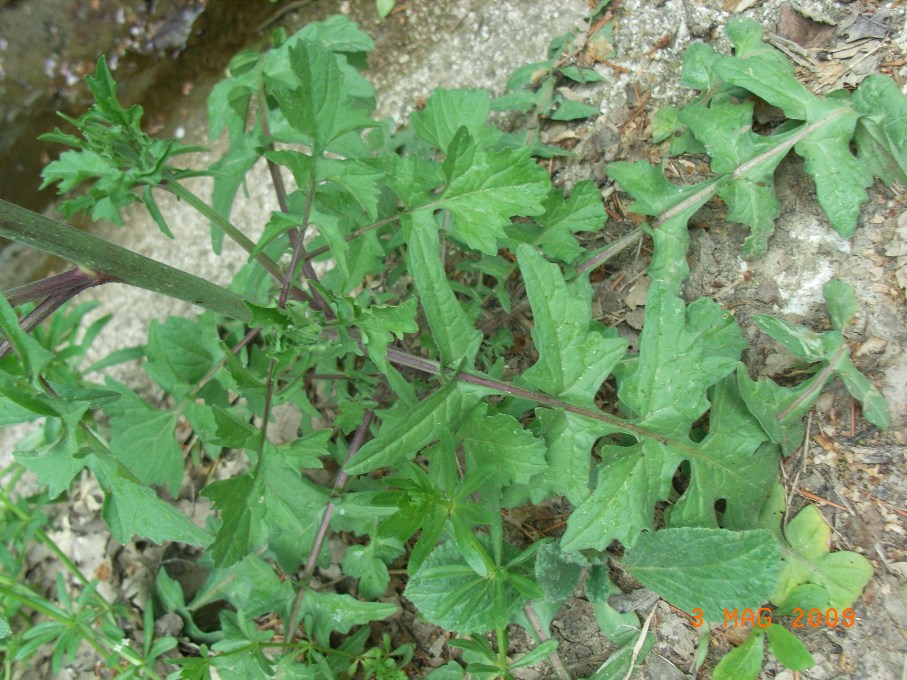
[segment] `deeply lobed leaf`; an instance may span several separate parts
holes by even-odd
[[[485,150],[474,140],[465,127],[461,127],[448,146],[446,159],[443,166],[447,186],[434,206],[449,210],[454,219],[452,233],[468,246],[491,256],[497,252],[497,240],[505,236],[504,228],[513,216],[529,216],[542,214],[545,210],[543,203],[548,194],[549,180],[546,172],[532,161],[529,149],[505,150],[492,153]]]
[[[530,246],[521,244],[516,253],[535,321],[532,336],[539,354],[539,360],[523,373],[522,379],[532,387],[580,406],[592,406],[595,393],[625,353],[627,342],[591,319],[591,287],[587,279],[579,279],[567,285],[556,264],[548,263]]]
[[[867,78],[852,97],[841,91],[821,99],[795,78],[790,64],[780,52],[762,41],[763,29],[750,19],[739,18],[728,21],[727,32],[735,48],[734,56],[721,56],[706,45],[694,45],[686,55],[682,83],[706,92],[700,100],[676,112],[661,113],[656,119],[656,142],[677,133],[672,143],[672,153],[706,151],[711,157],[712,171],[723,177],[717,192],[728,205],[728,219],[748,225],[752,231],[742,250],[747,258],[763,254],[780,210],[772,184],[773,171],[792,146],[805,160],[804,169],[814,178],[819,202],[834,229],[846,239],[854,233],[861,206],[875,174],[889,183],[904,176],[905,138],[901,131],[907,99],[891,82],[880,76]],[[752,132],[752,99],[740,102],[741,90],[778,108],[790,119],[776,134],[757,135]],[[613,175],[638,200],[633,209],[645,214],[660,215],[663,222],[670,222],[670,206],[644,202],[652,196],[646,184],[622,181],[627,171],[618,167]],[[662,186],[660,194],[671,195],[671,186]],[[851,151],[851,143],[856,143],[857,157]],[[653,261],[653,270],[661,267]]]

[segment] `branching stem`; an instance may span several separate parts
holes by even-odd
[[[814,396],[832,376],[838,363],[848,350],[847,344],[843,344],[828,361],[828,365],[813,378],[809,387],[784,409],[775,416],[776,421],[781,422],[789,415],[797,410],[800,405]]]
[[[178,182],[173,180],[165,180],[160,186],[191,206],[204,217],[209,220],[248,253],[252,253],[256,245],[236,227],[205,202]],[[259,253],[254,258],[279,282],[283,282],[283,273],[278,265],[264,253]]]
[[[0,199],[0,236],[19,242],[71,261],[85,270],[86,275],[100,282],[121,282],[201,306],[243,321],[251,320],[251,313],[240,295],[198,277],[143,256],[68,225],[4,201]]]

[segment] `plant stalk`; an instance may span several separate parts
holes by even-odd
[[[828,365],[813,377],[811,383],[808,388],[784,409],[776,415],[775,420],[781,422],[797,409],[800,405],[813,397],[825,384],[832,376],[838,363],[847,352],[848,348],[846,344],[843,344],[828,361]]]
[[[47,534],[43,529],[37,528],[34,533],[38,538],[61,562],[83,585],[89,585],[89,580],[76,565]],[[29,515],[21,508],[13,502],[9,495],[9,492],[0,493],[0,503],[21,520],[26,521],[29,519]],[[112,610],[112,605],[99,594],[96,591],[94,594],[107,611]],[[20,467],[21,471],[25,469]]]
[[[187,203],[221,230],[247,252],[251,254],[256,245],[236,227],[205,202],[178,182],[173,180],[165,180],[160,186]],[[279,282],[283,282],[283,273],[278,265],[264,253],[260,253],[254,258]]]
[[[107,282],[121,282],[178,299],[245,321],[251,320],[251,313],[240,295],[200,278],[133,252],[66,224],[43,216],[0,199],[0,236],[19,242],[71,261],[87,270],[86,275]]]
[[[303,583],[296,597],[291,615],[285,630],[285,640],[289,642],[293,639],[298,626],[299,614],[303,600],[308,588],[308,583],[314,572],[318,555],[327,536],[329,525],[335,506],[334,501],[329,501],[326,506],[322,520],[301,578]],[[374,414],[371,409],[367,409],[364,414],[362,422],[355,433],[342,467],[335,481],[332,492],[332,498],[336,497],[345,485],[348,479],[348,474],[344,468],[362,445]]]
[[[93,286],[107,282],[82,269],[76,268],[68,271],[5,291],[4,295],[11,306],[15,307],[22,304],[67,292],[76,291],[70,297],[81,291]]]
[[[549,638],[530,601],[523,608],[529,622],[541,643],[546,642]],[[549,661],[557,674],[559,680],[571,680],[571,676],[564,666],[556,650],[549,655]]]
[[[826,117],[808,125],[802,126],[776,146],[769,149],[739,166],[731,173],[716,179],[695,193],[689,196],[680,203],[663,212],[656,220],[656,226],[660,226],[682,213],[691,206],[705,200],[716,193],[723,183],[724,179],[738,180],[752,170],[777,155],[783,156],[798,143],[809,136],[813,132],[847,114],[851,110],[843,108]]]
[[[627,247],[636,243],[642,237],[643,233],[642,229],[638,227],[620,237],[602,250],[583,262],[576,266],[576,272],[578,275],[590,270],[594,269],[603,264]]]
[[[696,450],[680,442],[637,426],[616,416],[601,411],[573,405],[543,393],[523,388],[479,374],[461,371],[454,376],[456,380],[486,388],[492,391],[528,400],[550,408],[558,408],[614,426],[615,431],[656,440],[662,443],[676,446],[693,455],[697,455]],[[388,348],[386,356],[392,363],[435,375],[441,375],[441,365],[437,362],[412,355],[393,348]]]
[[[22,586],[14,581],[0,574],[0,590],[6,596],[70,629],[77,629],[82,639],[98,652],[109,663],[110,656],[115,654],[120,658],[125,659],[131,666],[144,668],[147,677],[153,680],[161,680],[159,676],[150,669],[146,668],[145,660],[141,657],[127,644],[108,650],[106,645],[110,642],[103,638],[99,638],[93,628],[87,626],[76,616],[69,616],[62,610],[48,603],[26,586]]]

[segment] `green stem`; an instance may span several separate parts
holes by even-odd
[[[43,543],[50,551],[54,553],[61,563],[84,585],[88,585],[90,581],[60,548],[42,529],[38,528],[35,533],[41,543]],[[0,503],[19,518],[24,521],[28,521],[30,518],[29,514],[13,502],[10,498],[8,492],[0,494]],[[95,592],[97,601],[103,604],[106,611],[110,611],[113,606],[100,595]]]
[[[704,201],[716,193],[724,184],[726,180],[736,181],[747,175],[752,170],[759,169],[762,164],[775,158],[785,155],[798,143],[816,131],[850,112],[850,108],[842,108],[815,122],[808,125],[804,125],[786,137],[776,146],[770,148],[753,158],[741,164],[732,173],[724,175],[660,214],[656,221],[656,227],[666,223],[692,206]]]
[[[70,619],[64,616],[54,606],[47,606],[51,604],[32,591],[31,589],[12,580],[6,576],[0,573],[0,591],[5,596],[13,599],[36,612],[61,623],[71,623]]]
[[[496,630],[496,634],[498,649],[498,662],[501,669],[506,670],[508,665],[507,658],[507,651],[509,647],[509,642],[506,628],[502,627],[498,627]]]
[[[642,229],[638,227],[613,242],[603,249],[593,254],[586,260],[576,265],[576,274],[579,275],[596,268],[606,262],[614,256],[630,245],[636,244],[643,235]]]
[[[264,455],[267,438],[267,433],[272,403],[274,384],[274,378],[277,362],[276,358],[272,358],[269,363],[267,376],[265,382],[266,387],[264,401],[261,429],[257,450],[256,468],[255,473],[257,474],[261,467],[261,461]]]
[[[13,462],[0,472],[0,479],[5,479],[12,472],[12,477],[6,485],[6,494],[9,495],[16,486],[25,472],[25,468],[21,466],[18,462]]]
[[[240,295],[200,278],[133,252],[66,224],[43,216],[0,199],[0,236],[19,242],[71,261],[83,268],[100,283],[109,282],[121,282],[188,302],[243,321],[251,321],[251,313]]]
[[[236,227],[208,204],[175,180],[165,180],[160,186],[187,203],[221,230],[247,252],[251,254],[256,245]],[[279,282],[283,282],[284,275],[279,266],[269,257],[265,253],[260,253],[254,258]]]
[[[812,380],[808,388],[802,393],[784,409],[776,415],[775,419],[780,423],[793,413],[797,411],[804,402],[810,402],[834,374],[837,364],[848,351],[847,344],[843,344],[828,361],[828,365],[823,368]],[[802,411],[798,416],[802,418]]]

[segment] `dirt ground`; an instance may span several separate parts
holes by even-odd
[[[810,418],[809,438],[784,464],[784,476],[794,512],[807,503],[816,504],[833,530],[833,548],[861,552],[872,562],[875,574],[855,606],[859,622],[852,629],[814,629],[802,637],[818,664],[800,675],[783,669],[769,659],[763,678],[853,679],[907,678],[907,542],[904,537],[907,497],[904,467],[907,438],[907,197],[902,186],[888,189],[878,182],[871,188],[855,237],[845,242],[829,227],[816,203],[814,187],[797,159],[788,158],[779,169],[776,182],[783,211],[765,256],[747,263],[738,256],[746,228],[725,222],[723,206],[709,203],[692,221],[691,276],[684,293],[690,299],[712,296],[735,315],[751,345],[745,357],[752,374],[784,378],[794,366],[788,355],[752,325],[753,314],[770,313],[818,329],[828,327],[820,287],[833,276],[853,284],[862,308],[847,334],[858,366],[882,390],[892,414],[892,427],[883,433],[871,430],[846,392],[833,388],[823,395]],[[884,72],[906,87],[904,2],[807,0],[625,0],[619,5],[610,63],[596,66],[606,81],[573,88],[573,94],[601,109],[595,120],[550,125],[542,130],[542,140],[570,147],[576,155],[551,164],[553,179],[566,188],[585,178],[599,182],[612,215],[601,234],[604,243],[634,227],[621,191],[614,191],[603,169],[613,160],[662,160],[662,151],[650,144],[649,118],[661,105],[681,103],[690,95],[678,85],[682,55],[692,41],[709,41],[727,50],[722,27],[735,12],[754,17],[798,56],[797,46],[839,55],[817,69],[801,66],[797,76],[817,91],[856,83],[869,72]],[[498,94],[514,67],[541,58],[549,39],[580,24],[587,3],[531,0],[490,3],[467,0],[440,3],[424,1],[400,2],[400,11],[381,23],[371,2],[319,2],[281,16],[274,5],[265,14],[292,29],[340,10],[351,14],[377,40],[368,75],[378,87],[380,114],[400,120],[435,87],[487,86]],[[83,489],[74,505],[60,511],[57,537],[86,572],[111,574],[104,591],[141,602],[160,561],[181,565],[181,557],[154,546],[114,546],[107,536],[90,489]],[[149,124],[168,134],[181,127],[189,141],[204,142],[205,96],[228,55],[222,45],[200,56],[205,40],[198,28],[156,89],[171,87],[168,107],[149,105]],[[243,256],[235,252],[215,261],[183,248],[193,234],[207,234],[207,225],[171,203],[161,206],[178,229],[179,242],[167,242],[137,213],[129,231],[100,227],[100,233],[141,252],[222,283]],[[596,277],[595,317],[632,338],[639,332],[646,283],[647,247],[625,253]],[[707,669],[691,674],[698,635],[685,618],[661,601],[650,628],[659,640],[647,660],[643,677],[660,680],[711,676]],[[576,678],[595,672],[613,648],[599,632],[590,603],[578,592],[553,625],[565,665]],[[116,319],[112,339],[99,353],[140,342],[150,317],[191,311],[161,303],[144,292],[100,289],[101,313],[123,306],[148,310],[145,317]],[[426,659],[442,659],[446,653],[443,632],[420,621],[410,604],[400,601],[404,613],[388,627],[397,642],[415,642]],[[250,197],[237,207],[236,222],[257,228],[273,202],[267,182],[250,182]],[[17,249],[0,251],[0,288],[29,275]],[[614,605],[646,616],[656,603],[646,590],[629,591]],[[712,630],[708,666],[740,640],[738,631]],[[692,182],[701,166],[664,157],[668,177],[677,183]],[[883,25],[853,52],[854,27]],[[96,677],[88,654],[65,677]],[[137,389],[151,388],[135,371],[115,376]],[[36,574],[56,571],[46,555],[35,552]],[[553,677],[549,668],[542,665],[519,676],[526,679]],[[7,78],[15,71],[8,46],[3,63]],[[36,667],[34,677],[51,677],[49,670]],[[518,652],[522,634],[514,627],[513,640]],[[0,453],[5,456],[9,447],[0,434]],[[28,0],[0,10],[20,9]]]

